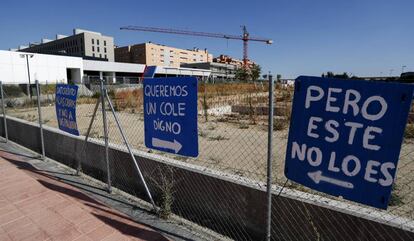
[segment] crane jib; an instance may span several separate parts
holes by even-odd
[[[246,27],[247,26],[242,26],[243,34],[242,36],[222,34],[220,33],[215,33],[201,32],[184,30],[164,28],[147,27],[139,26],[126,26],[119,29],[124,30],[138,31],[155,32],[173,34],[177,34],[195,36],[207,37],[228,39],[241,40],[243,41],[243,66],[248,69],[248,41],[263,42],[267,44],[272,44],[274,40],[254,37],[250,37]]]

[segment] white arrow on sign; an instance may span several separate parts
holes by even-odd
[[[167,141],[152,137],[152,146],[160,148],[164,148],[172,150],[174,150],[175,153],[177,153],[181,150],[182,146],[178,141],[174,140],[174,142]]]
[[[322,175],[322,171],[316,171],[314,172],[309,172],[308,175],[316,184],[318,184],[322,181],[323,181],[342,187],[352,189],[354,188],[354,185],[352,183],[328,177]]]

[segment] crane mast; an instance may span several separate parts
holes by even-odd
[[[243,30],[243,65],[246,69],[248,66],[248,49],[249,33],[248,34],[246,26],[242,26]]]

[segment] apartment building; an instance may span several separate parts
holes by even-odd
[[[18,51],[36,53],[50,54],[72,56],[86,58],[106,60],[112,62],[114,61],[114,41],[113,37],[105,36],[100,33],[81,29],[73,29],[73,35],[69,36],[57,34],[55,40],[46,39],[42,39],[40,43],[32,43],[27,46],[23,46],[19,47]]]
[[[191,50],[186,50],[148,42],[149,43],[145,43],[127,46],[115,48],[115,61],[117,62],[136,63],[149,65],[164,66],[180,68],[181,64],[188,63],[208,62],[212,62],[213,58],[212,54],[209,54],[206,49],[202,50],[195,48]]]

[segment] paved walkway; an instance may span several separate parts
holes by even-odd
[[[84,194],[77,189],[61,182],[44,172],[39,171],[26,162],[23,157],[0,151],[0,241],[17,240],[77,240],[81,241],[96,240],[114,240],[118,241],[127,240],[169,240],[159,233],[145,226],[136,223],[124,215],[106,206]]]

